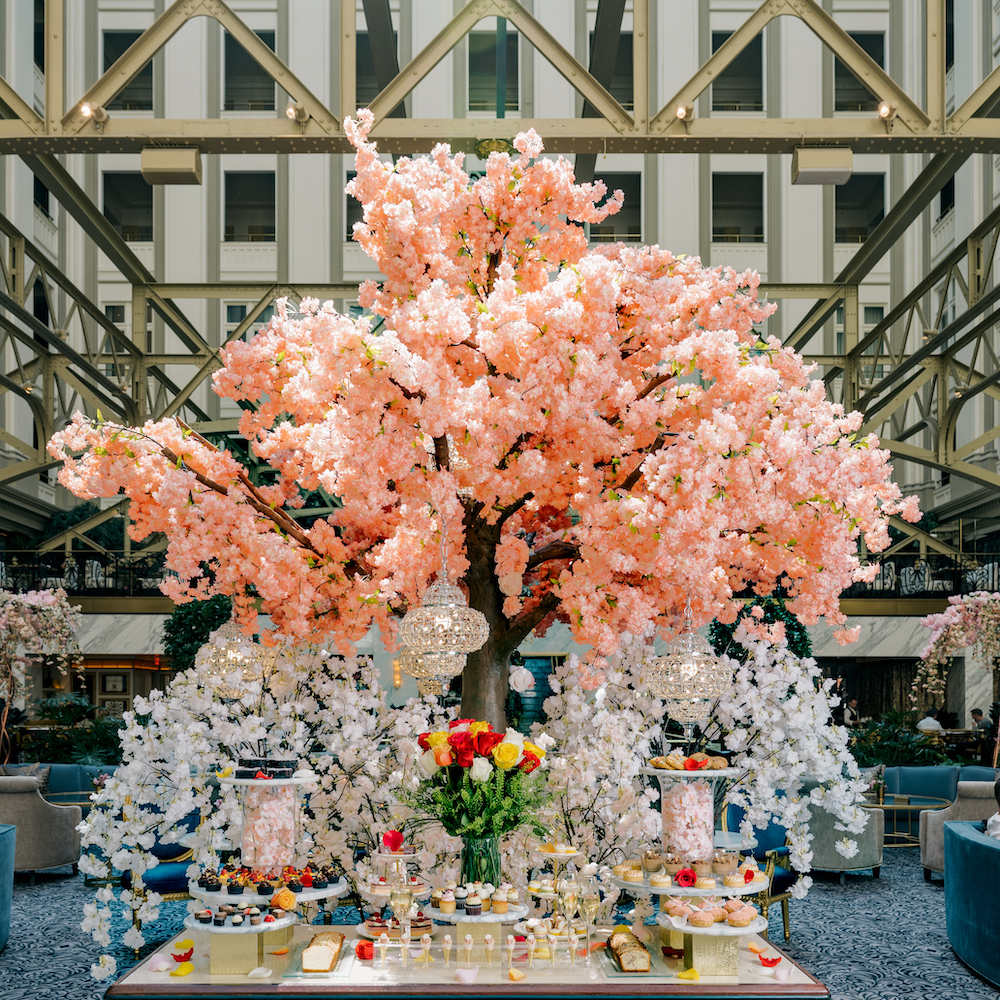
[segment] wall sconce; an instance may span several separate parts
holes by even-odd
[[[285,111],[286,117],[297,122],[301,125],[305,125],[311,116],[301,103],[289,101]]]
[[[101,131],[102,126],[106,123],[109,118],[109,114],[103,106],[95,105],[86,102],[81,105],[80,114],[84,119],[92,121],[96,130]]]
[[[879,118],[886,122],[890,122],[896,117],[898,112],[897,105],[893,102],[884,100],[879,103],[877,111]]]
[[[694,117],[694,108],[690,105],[678,105],[675,112],[677,120],[689,125]]]

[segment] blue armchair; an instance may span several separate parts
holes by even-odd
[[[784,827],[772,822],[764,830],[754,828],[755,847],[743,853],[749,854],[763,867],[767,882],[767,888],[761,891],[757,897],[762,916],[768,919],[770,905],[781,903],[784,936],[786,941],[790,939],[790,926],[789,903],[792,888],[800,875],[788,864],[789,850],[786,844],[787,832]],[[727,803],[722,811],[722,825],[724,830],[738,831],[745,814],[743,808]],[[765,931],[762,936],[767,937],[769,932]]]

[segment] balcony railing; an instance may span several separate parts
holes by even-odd
[[[117,597],[162,596],[159,585],[170,573],[165,566],[165,553],[161,551],[144,555],[140,551],[129,553],[110,551],[104,553],[82,550],[74,551],[68,556],[62,551],[40,553],[30,550],[7,550],[0,551],[0,587],[9,591],[22,593],[31,590],[62,588],[71,596]]]

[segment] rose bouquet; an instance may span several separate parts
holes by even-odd
[[[421,734],[417,741],[423,753],[417,758],[419,777],[408,802],[412,807],[439,821],[449,834],[468,838],[499,836],[524,826],[543,832],[537,812],[548,802],[547,776],[543,764],[547,746],[554,742],[542,734],[534,744],[513,729],[497,734],[488,722],[460,718],[449,723],[449,729]]]

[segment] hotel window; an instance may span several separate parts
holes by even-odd
[[[275,242],[275,176],[273,172],[228,172],[225,176],[225,211],[224,242]]]
[[[225,69],[225,86],[224,109],[228,111],[262,111],[275,110],[275,85],[273,80],[253,57],[230,34],[226,32],[224,47]],[[273,53],[275,46],[275,31],[256,31],[257,35]]]
[[[945,28],[946,70],[950,70],[954,66],[955,60],[955,5],[954,0],[946,0],[945,7]]]
[[[631,32],[621,31],[619,38],[619,43],[610,83],[607,89],[614,99],[626,110],[632,110],[634,106],[633,95],[633,36]],[[593,49],[594,32],[590,33],[591,53]]]
[[[867,86],[858,79],[839,58],[834,58],[834,111],[851,112],[875,112],[878,107],[878,99]],[[851,37],[881,68],[885,69],[885,35],[881,32],[849,33]]]
[[[840,243],[864,243],[884,217],[885,179],[883,174],[854,173],[846,183],[835,187],[835,242]]]
[[[45,6],[45,0],[34,0],[33,62],[44,73],[45,63],[44,59],[45,53],[45,33],[44,28]]]
[[[953,175],[943,186],[939,194],[937,219],[939,220],[955,207],[955,180]]]
[[[377,78],[373,53],[370,42],[370,34],[366,31],[357,31],[356,36],[356,102],[358,107],[368,107],[380,91]],[[398,35],[394,30],[393,35],[394,48],[398,46]]]
[[[35,206],[47,217],[51,219],[50,198],[50,192],[41,180],[37,176],[33,176],[33,201]]]
[[[496,31],[475,31],[468,34],[468,111],[496,112]],[[519,111],[519,91],[518,32],[508,29],[506,37],[506,70],[505,111]]]
[[[764,243],[763,175],[759,173],[715,173],[712,178],[712,241],[716,243]]]
[[[599,243],[630,242],[641,242],[642,207],[641,202],[641,175],[637,173],[601,173],[596,179],[603,180],[608,190],[600,205],[604,203],[617,190],[621,190],[625,198],[622,207],[618,213],[607,217],[601,224],[590,224],[590,241]]]
[[[107,105],[108,110],[140,111],[153,109],[153,68],[151,60],[139,72]],[[103,64],[105,73],[116,62],[141,35],[140,31],[106,31],[103,36],[104,46],[104,57]]]
[[[719,75],[712,86],[712,111],[762,111],[764,107],[763,97],[762,44],[762,35],[757,35],[733,60]],[[716,52],[732,33],[712,31],[712,52]]]
[[[229,340],[233,333],[245,319],[251,307],[245,304],[226,304],[226,339]],[[269,323],[274,313],[274,305],[268,305],[253,323],[248,330],[244,332],[241,339],[245,341],[250,339],[265,326]]]
[[[103,176],[104,214],[121,236],[128,242],[151,242],[153,238],[153,189],[138,172],[105,172]]]

